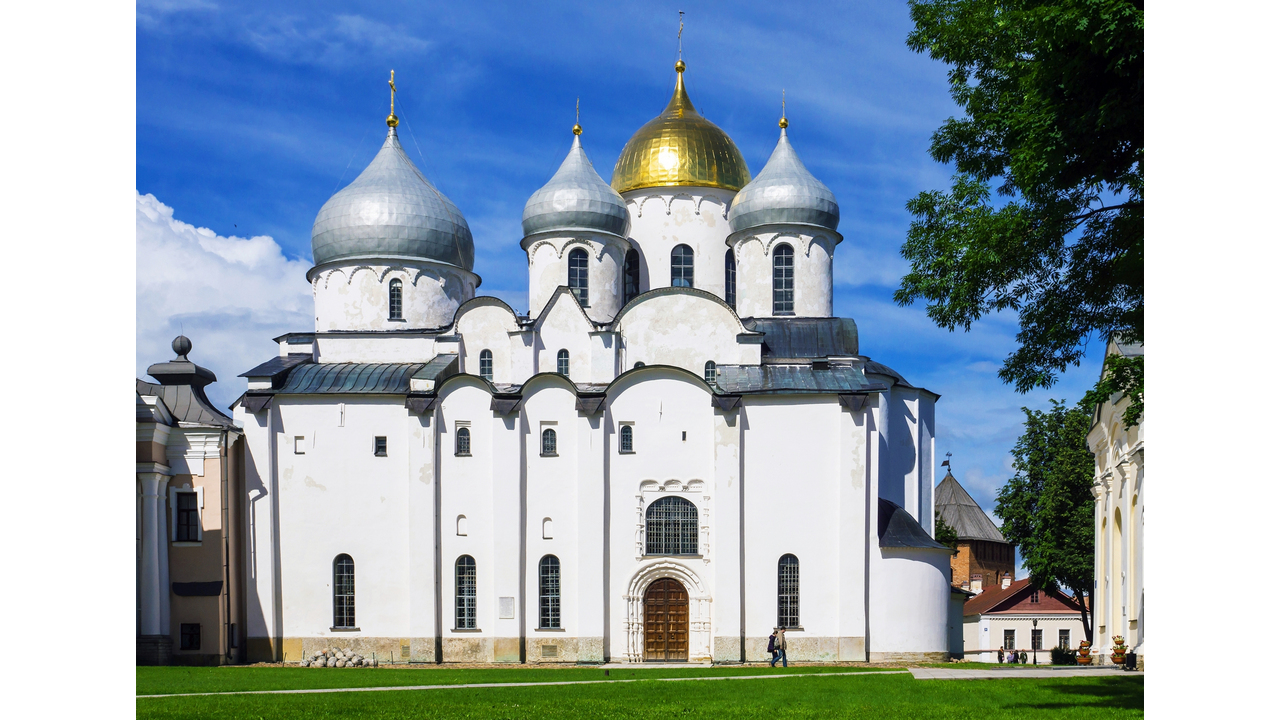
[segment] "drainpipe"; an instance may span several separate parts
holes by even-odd
[[[231,600],[229,538],[230,533],[228,495],[228,449],[227,445],[229,434],[225,427],[220,433],[220,444],[221,520],[222,525],[224,582],[223,586],[224,600],[224,618],[223,622],[224,656],[229,665],[232,658],[231,648],[232,644],[231,629]]]

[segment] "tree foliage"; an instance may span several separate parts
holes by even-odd
[[[1089,405],[1100,405],[1108,402],[1117,394],[1126,396],[1131,400],[1123,415],[1124,428],[1128,429],[1138,424],[1144,412],[1144,366],[1144,356],[1129,357],[1113,354],[1105,358],[1102,378],[1096,386],[1086,394],[1082,402]]]
[[[934,539],[939,543],[945,545],[954,551],[957,550],[958,542],[958,534],[950,525],[943,520],[939,511],[935,511],[935,532]]]
[[[1141,342],[1143,331],[1143,4],[1120,0],[910,0],[915,29],[906,40],[909,48],[950,64],[950,93],[965,115],[948,121],[933,135],[930,154],[938,162],[955,164],[951,192],[924,191],[906,205],[915,218],[900,253],[912,266],[893,297],[902,306],[924,299],[929,317],[941,327],[966,329],[986,314],[1008,309],[1019,314],[1018,348],[1008,356],[998,376],[1022,392],[1052,385],[1069,364],[1078,366],[1089,339],[1117,332],[1123,342]]]
[[[1023,433],[1013,450],[1015,475],[999,492],[994,513],[1002,520],[1001,533],[1019,549],[1033,586],[1045,588],[1058,586],[1069,589],[1079,603],[1087,637],[1092,641],[1092,629],[1084,599],[1094,586],[1094,500],[1092,494],[1094,458],[1087,445],[1087,435],[1092,422],[1092,406],[1084,403],[1069,408],[1064,402],[1052,401],[1052,409],[1046,412],[1023,409],[1026,416]]]

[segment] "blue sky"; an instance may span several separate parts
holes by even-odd
[[[836,314],[857,320],[863,354],[896,368],[912,382],[939,393],[937,454],[953,453],[957,476],[986,510],[1010,473],[1008,453],[1020,432],[1021,407],[1046,408],[1050,397],[1076,400],[1097,377],[1103,345],[1095,340],[1082,368],[1069,370],[1052,390],[1020,395],[995,376],[1004,358],[1015,348],[1016,317],[985,318],[966,333],[937,329],[919,306],[899,308],[891,296],[907,266],[897,253],[911,221],[904,204],[919,191],[947,188],[951,171],[927,156],[930,134],[956,110],[946,90],[947,67],[905,48],[910,21],[905,3],[553,3],[497,5],[421,2],[275,4],[188,0],[142,0],[137,7],[138,372],[169,357],[168,342],[180,329],[194,339],[193,359],[212,368],[220,378],[209,394],[224,407],[244,389],[239,373],[273,354],[273,334],[312,329],[304,271],[310,265],[310,226],[324,201],[358,174],[376,152],[385,131],[389,70],[395,68],[402,142],[413,161],[459,206],[473,230],[482,293],[500,296],[521,311],[527,307],[527,265],[519,248],[522,204],[554,172],[570,146],[575,99],[581,97],[584,146],[605,180],[629,135],[664,108],[675,80],[677,10],[685,10],[686,82],[695,105],[734,139],[755,174],[776,144],[780,99],[785,87],[791,140],[809,169],[832,189],[840,203],[843,241],[836,252]]]

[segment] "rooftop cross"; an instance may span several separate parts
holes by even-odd
[[[394,107],[396,87],[394,83],[394,71],[392,68],[391,73],[391,77],[389,81],[391,101],[390,106],[391,112],[386,121],[389,127],[395,128],[398,124],[398,119],[394,112]]]

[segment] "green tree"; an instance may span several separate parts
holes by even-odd
[[[1064,402],[1052,401],[1052,409],[1047,412],[1023,408],[1026,418],[1023,433],[1013,450],[1015,474],[999,492],[994,513],[1002,520],[1001,533],[1019,549],[1033,586],[1042,588],[1061,587],[1069,590],[1079,604],[1087,638],[1092,642],[1092,626],[1084,597],[1092,591],[1094,580],[1094,500],[1092,494],[1094,458],[1087,445],[1087,435],[1092,422],[1093,406],[1084,402],[1069,408]]]
[[[965,115],[950,119],[932,136],[931,157],[956,168],[951,192],[923,191],[906,205],[915,218],[900,253],[912,266],[893,297],[901,306],[925,300],[929,317],[941,327],[969,329],[973,322],[990,313],[1008,310],[1019,314],[1018,347],[1007,358],[998,376],[1021,392],[1052,385],[1068,365],[1079,365],[1089,340],[1116,332],[1124,343],[1143,340],[1143,3],[1123,0],[910,0],[914,28],[906,42],[911,49],[950,64],[950,93]]]
[[[935,510],[935,532],[934,539],[939,543],[945,545],[954,551],[957,551],[958,536],[955,530],[947,523],[942,518],[940,512]]]
[[[1109,402],[1112,396],[1117,394],[1129,396],[1131,402],[1123,414],[1125,430],[1139,423],[1144,411],[1143,356],[1127,357],[1113,353],[1105,358],[1102,376],[1098,384],[1086,394],[1082,402],[1091,405],[1099,405]]]

